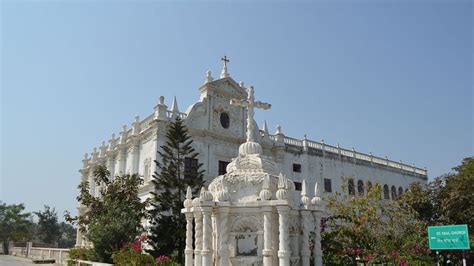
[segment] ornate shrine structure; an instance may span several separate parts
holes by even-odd
[[[182,211],[186,216],[187,223],[185,257],[185,266],[236,265],[262,265],[266,266],[277,265],[283,266],[296,265],[309,266],[312,251],[317,266],[322,265],[322,254],[320,240],[320,220],[322,212],[318,190],[318,183],[316,183],[314,197],[310,201],[305,180],[303,180],[300,200],[294,201],[292,196],[295,189],[294,182],[282,174],[276,172],[276,164],[271,157],[264,156],[261,145],[254,140],[254,108],[270,109],[270,104],[255,101],[253,86],[247,90],[248,99],[231,100],[230,104],[245,107],[247,111],[247,119],[246,142],[240,145],[238,156],[228,164],[226,173],[213,179],[207,189],[203,187],[199,196],[193,199],[189,186]],[[313,250],[310,250],[310,231],[315,233]],[[193,251],[193,232],[195,241]]]

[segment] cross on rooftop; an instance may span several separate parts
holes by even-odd
[[[260,108],[266,110],[271,108],[271,104],[258,101],[255,101],[254,93],[254,89],[251,85],[247,91],[248,95],[247,99],[232,99],[230,102],[231,105],[247,108],[247,133],[246,131],[247,138],[247,142],[254,142],[253,133],[255,128],[254,125],[254,108]]]
[[[226,57],[228,56],[224,55],[225,56],[220,59],[224,62],[224,67],[226,68],[227,67],[227,63],[231,61]]]

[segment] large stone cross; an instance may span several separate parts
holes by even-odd
[[[254,127],[254,108],[260,108],[266,110],[271,108],[271,104],[258,101],[255,101],[254,93],[254,89],[251,85],[247,91],[248,95],[248,96],[246,100],[232,99],[230,102],[231,105],[248,108],[247,109],[247,133],[246,131],[247,138],[247,142],[254,142],[253,133],[255,128]]]

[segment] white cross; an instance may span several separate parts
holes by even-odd
[[[246,131],[247,138],[247,142],[254,142],[255,140],[253,139],[254,123],[253,124],[254,118],[254,108],[260,108],[266,110],[271,108],[271,104],[258,101],[255,101],[254,93],[254,89],[251,85],[247,91],[248,95],[247,99],[242,100],[236,99],[232,99],[230,102],[231,105],[248,108],[247,109],[247,133]]]

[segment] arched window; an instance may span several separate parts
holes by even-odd
[[[367,183],[367,191],[369,192],[372,188],[372,184],[369,180]]]
[[[349,179],[348,182],[348,189],[349,195],[355,195],[355,188],[354,181],[353,179]]]
[[[383,191],[384,199],[390,199],[389,190],[389,189],[388,185],[384,185],[383,187]]]
[[[391,196],[392,200],[395,200],[397,197],[397,191],[395,186],[392,186],[391,189]]]
[[[399,196],[403,194],[403,189],[404,188],[400,187],[398,189],[398,194]]]
[[[364,184],[362,180],[358,180],[357,186],[358,192],[359,195],[362,196],[364,195]]]

